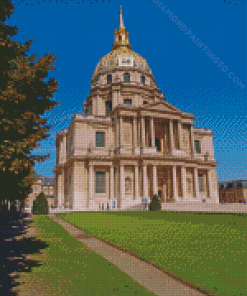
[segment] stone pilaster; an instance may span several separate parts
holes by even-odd
[[[178,196],[178,190],[177,181],[176,166],[173,166],[172,169],[173,178],[172,176],[173,191],[173,197],[177,198]]]
[[[182,122],[178,121],[178,143],[179,147],[177,148],[182,149],[182,134],[181,123]]]
[[[142,135],[141,141],[142,139],[141,143],[142,145],[140,146],[145,147],[145,117],[141,117],[141,137]]]
[[[211,175],[211,171],[209,170],[207,170],[207,180],[208,186],[209,198],[212,198],[212,184]]]
[[[174,148],[174,141],[173,126],[173,120],[169,120],[169,129],[170,143],[170,147],[172,151]]]
[[[64,209],[64,170],[63,170],[59,173],[58,178],[58,208],[60,209]]]
[[[148,197],[148,186],[147,171],[147,166],[145,165],[143,165],[143,197]]]
[[[115,185],[114,178],[114,166],[112,166],[114,165],[110,166],[110,199],[114,199],[114,183]]]
[[[157,172],[157,166],[154,165],[153,168],[153,195],[158,195],[158,187]]]
[[[182,191],[182,195],[184,200],[186,200],[187,189],[186,178],[186,167],[182,166],[181,169],[181,177]]]
[[[194,137],[193,124],[191,124],[190,127],[190,132],[191,146],[191,153],[193,159],[195,153],[194,150],[195,150],[194,147]]]
[[[150,126],[151,140],[151,145],[154,149],[155,145],[155,135],[154,122],[153,117],[151,117],[150,122]]]
[[[119,124],[120,122],[119,127],[119,139],[120,141],[119,146],[122,147],[123,145],[123,118],[124,117],[120,116],[120,119]]]
[[[138,165],[135,165],[135,195],[134,195],[136,200],[138,199],[140,194],[139,193],[139,169]]]
[[[125,197],[125,175],[124,166],[122,165],[120,165],[120,199],[124,199]]]
[[[89,165],[89,200],[92,200],[93,199],[94,191],[94,166],[90,164]]]
[[[195,192],[196,198],[199,198],[200,197],[199,190],[198,174],[198,168],[194,168],[194,180]]]

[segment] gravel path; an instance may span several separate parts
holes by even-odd
[[[110,244],[89,235],[77,227],[72,225],[68,222],[58,217],[54,214],[49,214],[50,218],[65,228],[72,236],[85,244],[88,248],[97,253],[119,268],[119,269],[127,274],[137,282],[156,295],[163,296],[190,296],[209,295],[208,293],[202,292],[179,280],[150,264],[138,258],[127,252],[121,250],[115,247]]]

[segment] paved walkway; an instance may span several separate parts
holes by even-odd
[[[103,241],[87,234],[77,227],[72,225],[68,222],[58,217],[54,214],[49,214],[50,217],[56,222],[65,228],[73,237],[82,242],[90,249],[103,257],[116,266],[131,277],[137,282],[156,295],[161,296],[193,296],[210,295],[206,293],[201,292],[185,283],[184,283],[161,270],[146,262]]]

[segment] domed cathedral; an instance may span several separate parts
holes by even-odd
[[[154,76],[146,60],[133,50],[129,40],[129,35],[125,27],[121,7],[119,29],[114,32],[115,41],[111,52],[101,58],[92,76],[90,92],[84,103],[85,114],[75,114],[68,129],[63,129],[57,136],[56,142],[57,152],[57,158],[55,170],[56,178],[56,205],[58,209],[83,210],[96,210],[143,209],[156,193],[160,197],[163,209],[167,203],[188,204],[205,203],[219,203],[218,191],[212,134],[211,130],[193,127],[193,115],[182,111],[168,103],[165,97],[156,84]]]

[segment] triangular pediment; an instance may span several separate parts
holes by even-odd
[[[145,106],[144,107],[145,109],[150,110],[164,111],[171,112],[183,113],[183,111],[177,108],[166,102],[157,102],[149,104],[148,104]]]

